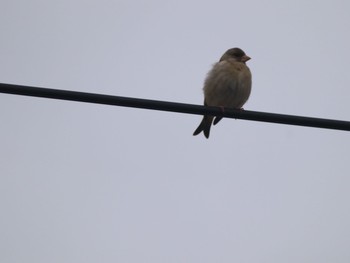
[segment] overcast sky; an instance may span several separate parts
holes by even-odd
[[[191,135],[201,120],[201,116],[0,94],[0,209],[0,262],[66,263],[113,262],[144,263],[185,262],[264,262],[273,263],[289,262],[350,263],[350,156],[350,136],[349,132],[237,120],[225,119],[212,129],[210,139]],[[345,0],[243,1],[160,1],[76,1],[2,0],[0,7],[0,82],[159,100],[198,104],[203,102],[202,86],[206,73],[228,48],[241,47],[252,59],[247,63],[253,74],[252,94],[244,108],[249,110],[346,120],[350,120],[350,76],[349,72],[350,50],[350,2]]]

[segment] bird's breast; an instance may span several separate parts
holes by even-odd
[[[226,61],[222,61],[214,65],[212,70],[208,74],[207,78],[206,78],[203,90],[204,90],[206,104],[209,106],[219,106],[235,108],[241,108],[248,99],[250,95],[252,82],[251,77],[251,73],[249,69],[245,64],[236,62],[232,63]]]

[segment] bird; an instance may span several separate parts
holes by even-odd
[[[242,49],[236,47],[227,50],[221,57],[219,61],[213,65],[212,69],[208,73],[204,82],[203,93],[204,91],[204,106],[214,106],[219,107],[224,111],[224,107],[238,109],[243,109],[242,107],[246,102],[250,96],[252,83],[252,77],[251,72],[246,63],[247,61],[251,59]],[[194,136],[199,134],[203,131],[204,135],[207,139],[209,138],[211,125],[216,125],[223,117],[216,117],[214,120],[214,116],[204,115],[201,122],[193,134]]]

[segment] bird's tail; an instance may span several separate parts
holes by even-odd
[[[194,132],[193,134],[194,136],[197,135],[203,131],[206,138],[209,138],[210,130],[213,119],[213,117],[212,116],[204,115],[204,116],[201,122],[197,128]]]
[[[223,117],[219,117],[217,116],[214,120],[213,125],[216,125],[222,118]]]

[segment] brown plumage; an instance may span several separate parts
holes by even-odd
[[[214,106],[241,109],[250,96],[252,80],[250,69],[244,63],[251,58],[245,54],[244,51],[238,48],[233,48],[226,51],[221,58],[219,62],[215,63],[209,72],[205,80],[203,89],[204,93],[204,106]],[[197,129],[194,131],[193,135],[197,135],[203,131],[206,138],[209,138],[210,132],[211,124],[217,124],[221,119],[221,117],[216,117],[213,123],[214,116],[205,115]]]

